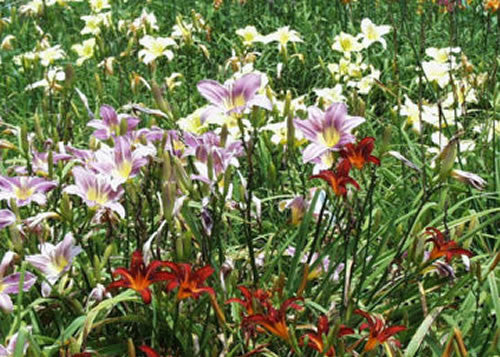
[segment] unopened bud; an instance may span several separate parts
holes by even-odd
[[[153,96],[156,103],[158,107],[162,112],[166,113],[170,113],[170,109],[168,103],[164,100],[161,89],[155,81],[153,81],[151,89],[152,89]]]
[[[454,164],[456,158],[457,152],[457,143],[458,139],[455,138],[449,141],[449,142],[441,152],[437,158],[439,165],[439,176],[440,180],[446,179],[450,174]]]

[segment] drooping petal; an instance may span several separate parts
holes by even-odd
[[[219,106],[229,99],[230,95],[229,91],[223,86],[219,82],[212,80],[201,80],[197,85],[198,90],[202,96],[206,99],[211,103],[217,106]]]

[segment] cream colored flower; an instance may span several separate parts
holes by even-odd
[[[376,42],[380,42],[385,50],[386,47],[386,42],[383,36],[390,32],[392,26],[385,25],[375,26],[370,19],[366,18],[361,21],[361,31],[360,38],[362,39],[362,43],[363,47],[367,48],[372,44]]]
[[[265,39],[263,37],[257,30],[254,26],[247,26],[244,28],[236,30],[236,34],[242,37],[243,43],[245,46],[249,46],[256,42],[261,42]]]
[[[201,107],[203,108],[199,108],[192,113],[185,117],[178,120],[177,123],[181,130],[190,132],[198,135],[204,133],[208,128],[208,123],[202,123],[201,116],[206,109],[207,108]]]
[[[289,42],[303,42],[298,32],[294,30],[290,30],[289,26],[285,26],[277,29],[276,31],[263,37],[262,40],[263,43],[278,42],[278,46],[280,51],[284,50]]]
[[[455,62],[455,57],[452,55],[460,53],[461,49],[458,47],[452,48],[448,47],[444,48],[438,48],[430,47],[432,48],[427,48],[425,52],[427,56],[432,57],[436,62],[444,64],[444,63],[448,63],[450,60],[453,61],[453,65]],[[451,66],[454,67],[456,66]]]
[[[43,5],[43,0],[33,0],[25,4],[20,6],[19,11],[21,14],[32,15],[40,15],[43,11],[44,3]]]
[[[38,52],[38,56],[42,65],[46,67],[54,63],[54,61],[64,58],[66,54],[65,54],[64,50],[62,50],[60,45],[55,45],[57,46],[50,47]]]
[[[44,87],[46,92],[51,92],[62,89],[62,86],[57,83],[65,80],[65,74],[64,70],[60,67],[56,67],[49,69],[44,79],[31,84],[26,87],[26,90],[32,90],[39,87]]]
[[[103,11],[101,10],[110,9],[111,7],[110,3],[109,5],[109,0],[89,0],[90,6],[92,10],[92,11],[97,13]]]
[[[181,85],[182,83],[181,81],[177,81],[177,78],[182,78],[183,76],[181,73],[175,72],[168,77],[165,77],[165,83],[169,91],[171,92],[177,87]]]
[[[363,46],[358,42],[357,38],[347,33],[342,32],[334,38],[334,42],[331,48],[336,51],[341,52],[345,55],[350,57],[351,52],[358,52],[362,50]]]
[[[147,35],[140,39],[139,43],[145,48],[139,51],[138,55],[141,60],[146,64],[150,63],[159,57],[165,56],[168,60],[172,60],[174,56],[173,52],[166,47],[172,46],[176,46],[176,42],[172,38],[156,37],[157,38]]]
[[[317,100],[317,104],[321,98],[327,107],[334,103],[343,102],[345,103],[346,99],[344,95],[342,93],[343,89],[341,84],[337,84],[335,87],[331,88],[314,89],[314,91],[318,98]]]
[[[81,19],[85,21],[85,26],[80,33],[83,35],[87,34],[96,35],[100,34],[101,30],[101,24],[109,28],[110,22],[110,17],[111,13],[109,12],[105,14],[103,13],[92,15],[86,16],[82,16]]]
[[[153,12],[149,13],[144,9],[143,8],[141,15],[135,19],[133,21],[129,28],[129,29],[128,33],[132,32],[136,32],[140,30],[143,30],[145,34],[146,33],[148,28],[154,31],[158,31],[159,29],[156,17]]]
[[[79,57],[76,63],[79,67],[80,66],[87,60],[93,57],[94,55],[94,50],[96,42],[95,38],[91,38],[87,40],[86,40],[81,44],[76,44],[72,46],[72,49],[77,53]]]
[[[12,45],[12,41],[15,40],[15,36],[8,34],[2,41],[0,47],[3,50],[12,50],[13,46]]]
[[[450,77],[449,76],[449,68],[446,63],[442,63],[435,61],[423,61],[422,66],[423,70],[427,78],[430,82],[435,81],[442,88],[446,87],[449,82]]]

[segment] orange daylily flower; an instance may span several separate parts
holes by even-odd
[[[431,238],[427,239],[426,242],[433,242],[434,246],[430,254],[429,259],[433,260],[443,256],[447,257],[446,258],[446,262],[448,263],[452,260],[453,256],[457,256],[464,255],[470,257],[474,254],[470,251],[459,247],[457,243],[453,240],[447,241],[443,233],[437,229],[433,227],[427,227],[425,233],[431,235]]]
[[[147,266],[144,264],[142,252],[138,250],[133,253],[129,269],[121,267],[114,270],[113,276],[121,275],[122,279],[113,282],[108,285],[108,290],[121,287],[134,289],[141,294],[144,303],[149,304],[152,298],[149,286],[154,283],[161,281],[167,281],[172,279],[173,275],[170,273],[161,271],[157,271],[159,267],[165,266],[165,262],[154,260]]]
[[[351,143],[346,144],[340,152],[340,155],[352,165],[358,169],[361,170],[366,163],[371,162],[376,165],[380,165],[380,160],[376,157],[371,154],[374,148],[374,143],[375,139],[372,137],[365,137],[355,146]]]
[[[366,351],[370,351],[377,347],[377,345],[385,342],[390,340],[392,342],[397,346],[400,347],[400,342],[392,336],[399,332],[406,330],[406,326],[399,325],[387,327],[385,326],[385,322],[381,319],[374,317],[368,313],[362,310],[358,309],[354,311],[354,313],[362,316],[367,319],[367,323],[363,323],[360,327],[360,331],[369,328],[370,331],[367,342],[364,349]]]
[[[316,333],[308,333],[300,338],[299,342],[301,346],[304,344],[304,340],[307,335],[308,339],[308,347],[309,347],[329,357],[334,357],[336,354],[335,350],[333,346],[330,347],[326,353],[325,348],[323,340],[323,335],[327,336],[330,330],[327,316],[323,315],[319,317],[318,322]],[[337,337],[339,338],[346,335],[354,334],[354,330],[343,325],[340,325],[340,328],[338,332]]]
[[[360,188],[357,182],[353,178],[349,176],[350,162],[344,159],[338,166],[336,172],[329,170],[322,170],[319,174],[311,176],[310,179],[319,178],[324,180],[328,182],[337,196],[344,196],[347,194],[346,185],[351,184],[358,189]]]
[[[487,0],[484,6],[486,11],[487,9],[493,13],[497,11],[500,7],[500,0]]]
[[[203,285],[205,281],[215,270],[210,266],[206,266],[193,272],[190,264],[182,263],[165,262],[165,265],[173,270],[173,278],[167,285],[166,289],[169,292],[178,287],[177,298],[179,300],[185,299],[191,297],[197,299],[201,294],[205,292],[215,296],[215,292],[213,288],[209,287]]]
[[[303,301],[304,298],[296,297],[294,298],[290,298],[283,302],[279,310],[277,310],[269,304],[268,306],[265,306],[265,312],[244,317],[241,325],[246,328],[256,325],[263,328],[272,334],[290,343],[289,329],[286,323],[286,309],[291,308],[301,311],[302,307],[296,304],[295,301]]]

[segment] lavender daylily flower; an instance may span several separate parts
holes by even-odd
[[[4,276],[8,267],[12,262],[16,254],[11,251],[5,252],[5,254],[0,264],[0,307],[4,312],[9,313],[13,311],[13,304],[9,294],[19,294],[19,288],[21,273],[14,273],[7,276]],[[27,291],[33,286],[36,281],[36,276],[26,271],[24,275],[23,287],[23,291]],[[1,355],[1,348],[0,350],[0,357]]]
[[[0,210],[0,229],[4,228],[11,225],[12,224],[16,221],[16,217],[14,213],[7,209],[4,209]]]
[[[53,285],[63,274],[69,270],[75,256],[82,252],[82,248],[79,246],[75,246],[73,236],[71,233],[67,233],[62,241],[55,246],[50,243],[42,243],[39,248],[42,254],[31,255],[26,257],[26,260],[45,275],[47,281],[42,283],[42,296],[46,297],[49,296]]]
[[[303,152],[303,160],[305,163],[310,162],[331,151],[339,151],[345,144],[355,142],[355,137],[351,134],[351,130],[363,123],[366,119],[359,117],[352,117],[347,115],[347,106],[343,103],[334,103],[324,112],[316,107],[312,107],[308,108],[308,120],[303,120],[295,119],[294,124],[301,130],[305,137],[311,142]]]
[[[108,105],[103,105],[100,109],[100,114],[101,120],[94,119],[88,122],[87,126],[92,127],[96,129],[92,135],[98,139],[102,140],[106,140],[113,136],[120,136],[120,130],[121,120],[127,120],[127,133],[135,129],[137,126],[140,120],[137,118],[126,115],[117,115],[116,111],[112,107]]]
[[[33,149],[32,156],[32,169],[36,174],[44,176],[48,175],[49,169],[49,162],[48,164],[49,152],[39,152]],[[64,153],[55,153],[55,151],[52,155],[52,159],[53,165],[60,161],[66,161],[71,159],[72,157],[71,155]],[[19,174],[26,175],[28,172],[26,166],[20,166],[15,168],[15,172]]]
[[[115,147],[112,149],[106,146],[95,153],[95,161],[91,166],[98,172],[105,175],[110,175],[112,179],[110,183],[113,190],[117,190],[119,186],[124,183],[130,178],[135,177],[139,172],[141,167],[147,164],[149,160],[148,157],[154,155],[157,151],[152,147],[138,145],[133,151],[130,140],[126,137],[119,137],[115,139]]]
[[[197,85],[198,90],[202,96],[208,100],[212,104],[201,116],[202,123],[210,116],[222,113],[228,115],[235,113],[241,114],[246,109],[254,106],[258,106],[268,110],[272,110],[272,102],[264,95],[257,95],[257,92],[260,88],[262,79],[260,74],[253,73],[249,73],[234,81],[229,81],[222,85],[218,82],[213,80],[202,80]]]
[[[45,205],[46,201],[46,193],[56,187],[57,183],[54,181],[49,181],[42,178],[34,177],[23,177],[25,176],[10,177],[0,176],[0,200],[6,200],[15,199],[17,206],[25,206],[29,204],[33,201],[40,205]]]
[[[121,197],[123,193],[123,189],[120,187],[116,190],[113,189],[110,183],[110,178],[106,176],[98,175],[91,171],[79,166],[73,169],[72,172],[75,179],[75,185],[70,185],[65,188],[64,192],[78,196],[91,208],[106,208],[116,212],[121,218],[125,218],[125,209],[118,201]]]
[[[8,343],[7,348],[0,344],[0,357],[10,357],[14,356],[14,353],[16,348],[18,337],[18,332],[16,332],[10,339]],[[29,341],[30,340],[26,339],[22,350],[23,355],[25,355],[28,347],[29,345]],[[27,327],[28,332],[31,332],[31,326]]]

